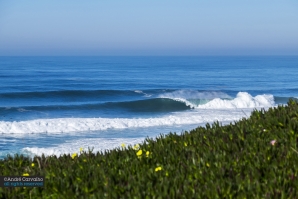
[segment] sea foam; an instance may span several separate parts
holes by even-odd
[[[203,109],[202,110],[190,111],[179,113],[174,113],[170,115],[162,117],[152,118],[137,118],[133,119],[123,118],[70,118],[48,119],[42,119],[26,121],[14,122],[0,122],[0,134],[17,134],[40,133],[62,133],[90,131],[99,131],[109,129],[139,128],[145,127],[178,125],[191,124],[197,124],[216,121],[230,121],[237,120],[244,116],[243,111],[239,110],[232,111],[218,110],[211,110],[207,111]],[[246,114],[250,114],[251,110],[245,110]]]

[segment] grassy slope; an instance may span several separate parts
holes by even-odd
[[[137,150],[129,145],[124,151],[120,148],[109,151],[104,154],[100,153],[84,152],[73,158],[68,154],[58,158],[54,156],[48,157],[36,157],[32,160],[21,156],[8,157],[4,160],[0,160],[0,175],[21,175],[25,173],[31,175],[41,175],[46,176],[46,184],[44,188],[0,188],[0,198],[118,198],[245,198],[298,198],[298,154],[297,150],[298,134],[298,104],[294,101],[289,101],[288,106],[269,109],[268,111],[254,111],[249,119],[243,119],[233,124],[222,126],[218,123],[211,125],[207,124],[205,128],[200,127],[189,132],[184,132],[181,136],[174,134],[162,135],[155,139],[146,139]],[[275,145],[270,144],[272,140],[276,140]]]

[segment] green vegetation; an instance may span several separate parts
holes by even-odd
[[[94,153],[90,150],[71,155],[44,157],[35,157],[31,159],[22,156],[8,157],[0,162],[0,175],[41,175],[46,177],[45,188],[26,188],[22,187],[12,188],[0,188],[0,198],[148,198],[298,198],[298,102],[291,100],[287,106],[281,106],[267,110],[254,111],[250,118],[241,120],[230,125],[222,126],[218,123],[204,127],[199,127],[189,132],[185,132],[181,135],[174,134],[162,135],[155,139],[147,139],[138,146],[124,146],[102,153]]]

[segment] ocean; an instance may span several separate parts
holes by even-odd
[[[18,153],[30,156],[45,154],[45,155],[58,155],[78,152],[81,147],[85,150],[91,149],[95,152],[121,147],[121,144],[132,145],[143,142],[147,137],[154,138],[159,135],[171,132],[181,133],[209,123],[218,121],[224,125],[248,117],[254,109],[265,109],[286,103],[289,99],[298,97],[298,56],[292,56],[242,56],[180,57],[174,57],[0,57],[0,158]]]

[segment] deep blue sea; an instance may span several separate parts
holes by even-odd
[[[252,110],[271,107],[286,103],[290,98],[298,98],[298,57],[248,57],[213,57],[208,57],[0,57],[0,158],[16,153],[28,155],[57,155],[78,152],[80,147],[86,149],[91,148],[95,151],[101,151],[118,147],[123,143],[127,145],[140,143],[147,137],[153,137],[171,132],[180,133],[187,130],[216,121],[226,124],[249,116]]]

